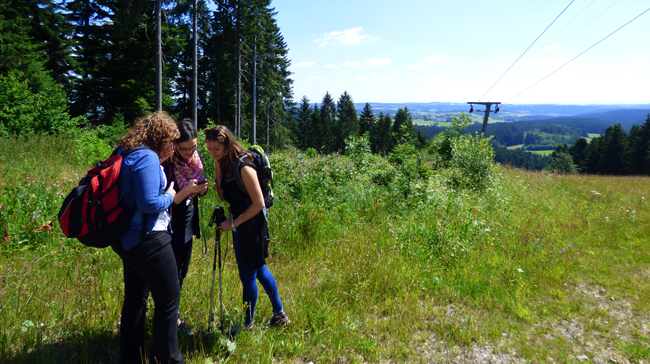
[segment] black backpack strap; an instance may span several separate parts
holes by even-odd
[[[245,166],[249,166],[256,170],[255,165],[244,153],[237,158],[235,160],[233,167],[233,176],[235,179],[237,184],[244,193],[248,195],[248,191],[247,191],[242,179],[241,173],[241,169]]]

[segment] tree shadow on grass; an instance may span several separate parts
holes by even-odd
[[[6,346],[0,353],[0,362],[10,364],[27,363],[50,364],[57,364],[98,363],[105,364],[120,363],[120,352],[119,335],[111,330],[95,332],[90,331],[70,334],[67,338],[57,341],[51,342],[35,343],[15,353],[9,353]],[[222,337],[217,331],[212,333],[198,332],[192,336],[179,333],[178,344],[185,357],[196,354],[215,357],[226,357],[229,353],[227,348],[223,345]],[[147,336],[151,339],[151,333]],[[147,345],[151,347],[151,341]]]

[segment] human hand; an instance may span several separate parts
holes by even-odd
[[[187,192],[192,195],[197,194],[203,194],[207,192],[208,186],[208,182],[206,182],[202,184],[197,184],[198,181],[195,179],[193,179],[189,181],[189,184],[183,189],[187,189]]]
[[[174,181],[170,182],[169,188],[165,191],[165,195],[166,193],[170,193],[172,196],[172,198],[174,198],[176,194],[175,190],[174,189]]]
[[[223,231],[232,231],[232,223],[231,219],[225,219],[219,226],[220,230]]]

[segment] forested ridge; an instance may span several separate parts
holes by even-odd
[[[0,116],[0,132],[8,134],[26,131],[55,132],[76,123],[84,125],[111,125],[124,122],[128,123],[155,109],[155,1],[139,0],[74,0],[60,3],[52,0],[7,0],[0,4],[0,102],[3,106]],[[240,81],[242,134],[250,136],[252,115],[255,103],[260,132],[264,130],[267,122],[272,124],[284,119],[287,106],[293,99],[286,44],[274,18],[275,13],[268,0],[221,0],[214,11],[210,10],[204,0],[200,0],[196,9],[198,21],[198,122],[202,127],[208,119],[234,127],[238,90]],[[163,109],[176,117],[191,117],[191,91],[193,62],[192,39],[194,7],[191,1],[163,1],[162,6]],[[42,110],[30,110],[30,105],[41,104]],[[41,114],[59,115],[50,121]]]
[[[210,9],[205,0],[200,0],[195,7],[192,1],[162,1],[162,109],[177,118],[192,117],[193,49],[193,17],[196,12],[198,53],[197,76],[198,125],[225,124],[243,138],[276,149],[292,146],[302,150],[312,149],[320,153],[343,153],[359,144],[374,154],[388,155],[401,145],[407,144],[419,151],[439,153],[436,137],[448,131],[447,127],[414,125],[409,107],[398,104],[382,104],[378,114],[368,102],[359,112],[350,93],[345,92],[336,98],[327,91],[320,102],[311,102],[306,96],[294,104],[288,47],[278,27],[270,0],[222,0]],[[55,133],[79,130],[97,130],[99,136],[115,139],[137,117],[154,111],[156,62],[156,0],[74,0],[62,2],[51,0],[7,0],[0,4],[0,133],[4,136],[33,132]],[[587,173],[649,173],[642,158],[648,138],[647,127],[639,116],[645,109],[627,109],[539,120],[489,124],[486,137],[491,138],[496,162],[529,169],[545,169],[549,163],[556,167],[558,153],[570,153],[573,167],[563,169]],[[432,103],[411,105],[443,110],[465,107],[461,104]],[[604,168],[605,162],[596,162],[600,157],[618,161],[618,169]],[[599,110],[582,106],[558,105],[564,111]],[[462,131],[473,135],[480,132],[482,125],[476,122]],[[526,151],[553,150],[557,152],[549,158]],[[591,134],[605,134],[591,145],[585,139]],[[602,146],[611,144],[610,138],[623,141],[618,149]],[[612,130],[611,118],[618,118],[619,124]],[[509,150],[505,147],[520,146],[522,150]],[[539,110],[549,111],[547,104]]]

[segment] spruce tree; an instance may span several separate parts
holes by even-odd
[[[318,147],[325,153],[330,153],[335,151],[335,146],[334,133],[336,113],[336,105],[334,100],[329,92],[326,92],[325,96],[324,96],[320,106],[320,123],[319,130],[321,138],[321,145]]]
[[[366,103],[359,118],[359,135],[363,135],[367,132],[371,131],[375,125],[376,119],[369,103]]]
[[[357,113],[351,96],[345,91],[340,97],[337,104],[338,126],[336,150],[343,150],[345,147],[345,139],[351,136],[359,136],[359,122]]]

